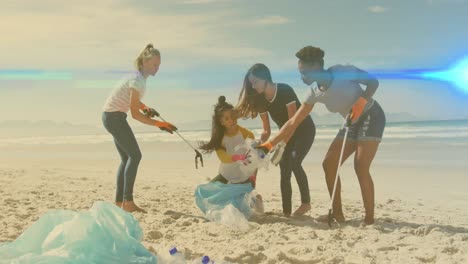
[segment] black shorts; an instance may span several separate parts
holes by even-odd
[[[356,141],[376,141],[380,142],[382,139],[385,126],[386,120],[385,114],[380,105],[375,100],[372,107],[360,117],[358,121],[350,126],[347,138],[347,140]],[[336,137],[338,139],[343,139],[345,134],[345,129],[343,128],[339,130],[339,131]]]

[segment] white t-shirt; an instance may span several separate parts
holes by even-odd
[[[231,163],[221,163],[219,169],[219,173],[227,180],[232,183],[237,183],[246,181],[250,175],[244,175],[240,168],[240,164],[236,162]],[[223,139],[223,144],[226,148],[226,152],[230,155],[239,154],[245,154],[245,149],[244,151],[240,150],[238,154],[235,150],[235,147],[244,143],[244,139],[240,131],[234,136],[225,136]]]
[[[108,112],[122,112],[127,113],[130,108],[130,104],[131,88],[135,89],[139,92],[140,100],[144,96],[146,89],[146,80],[142,74],[138,71],[121,80],[115,88],[107,99],[103,107],[103,111]]]

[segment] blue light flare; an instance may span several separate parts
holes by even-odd
[[[424,79],[445,81],[450,83],[461,91],[468,94],[468,56],[456,63],[450,68],[446,70],[434,71],[420,72],[420,76]]]

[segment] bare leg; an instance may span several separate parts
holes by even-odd
[[[374,185],[371,176],[370,171],[370,167],[373,160],[378,149],[379,143],[378,141],[364,141],[362,142],[358,142],[354,162],[354,166],[359,182],[365,210],[365,224],[369,225],[374,223]]]
[[[323,162],[323,167],[325,174],[326,181],[329,192],[330,197],[332,196],[333,190],[336,174],[338,167],[339,158],[343,142],[343,139],[337,137],[332,143],[329,149]],[[341,222],[345,221],[344,215],[342,210],[341,197],[341,183],[339,179],[338,180],[336,191],[333,204],[333,215],[337,222]],[[342,161],[342,165],[355,151],[356,147],[356,143],[352,141],[347,140],[344,151]]]

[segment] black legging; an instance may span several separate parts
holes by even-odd
[[[302,203],[310,203],[310,196],[307,176],[302,166],[302,162],[308,153],[314,141],[316,129],[315,130],[315,125],[310,117],[305,119],[301,125],[298,128],[285,148],[282,158],[279,164],[280,165],[281,179],[281,186],[283,213],[288,215],[291,214],[292,206],[292,198],[291,177],[293,171],[299,187]]]
[[[115,199],[116,202],[129,201],[133,201],[133,192],[135,180],[138,168],[142,155],[134,134],[126,119],[127,117],[126,113],[120,112],[104,112],[102,116],[103,123],[108,132],[112,134],[117,149],[121,158],[121,162],[117,174],[117,187]]]

